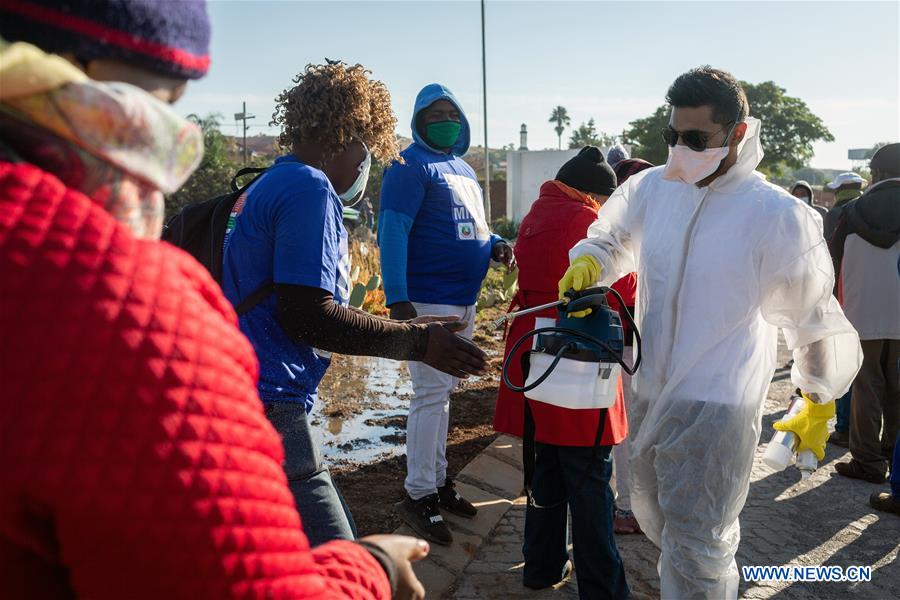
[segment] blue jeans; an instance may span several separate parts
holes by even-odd
[[[284,469],[301,519],[302,527],[311,545],[315,546],[336,539],[352,540],[356,538],[356,526],[344,499],[335,485],[326,466],[322,465],[320,453],[312,438],[304,404],[291,402],[270,402],[265,405],[265,414],[282,438],[285,455]]]
[[[530,587],[542,588],[560,582],[568,556],[567,548],[568,526],[566,497],[572,518],[575,569],[580,599],[628,598],[630,594],[622,561],[618,552],[613,531],[613,499],[609,484],[612,468],[610,458],[611,446],[597,448],[597,457],[591,465],[593,449],[589,447],[568,447],[536,443],[535,470],[532,483],[535,502],[544,507],[560,502],[559,506],[544,508],[527,507],[523,551],[525,560],[523,580]],[[589,477],[583,477],[589,467]]]
[[[850,425],[850,413],[851,391],[848,390],[846,394],[836,400],[836,422],[835,429],[836,431],[849,433]]]

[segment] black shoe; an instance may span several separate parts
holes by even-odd
[[[886,479],[885,475],[867,470],[858,462],[854,458],[850,461],[845,463],[836,463],[835,468],[836,472],[841,475],[849,478],[858,479],[873,483],[879,484],[884,483]]]
[[[467,518],[472,518],[477,515],[478,511],[470,502],[463,498],[455,489],[453,481],[448,478],[443,486],[438,489],[439,507],[457,515]]]
[[[834,430],[828,438],[828,442],[840,447],[849,448],[849,432]]]
[[[523,581],[523,585],[527,588],[534,590],[540,590],[549,588],[560,584],[566,581],[571,576],[573,569],[572,561],[568,559],[564,565],[562,574],[559,580],[549,583],[541,583],[527,582]]]
[[[405,523],[411,527],[415,532],[430,542],[442,545],[448,545],[452,543],[452,535],[441,515],[438,506],[438,494],[432,494],[415,501],[407,495],[404,500],[394,505],[395,511]]]
[[[869,501],[871,506],[877,510],[885,512],[888,512],[900,515],[900,502],[893,498],[892,494],[887,492],[876,492],[871,495]]]

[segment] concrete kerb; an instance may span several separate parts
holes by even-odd
[[[452,586],[478,552],[481,546],[501,519],[521,495],[523,479],[521,454],[522,450],[521,440],[509,436],[501,435],[462,469],[456,478],[457,490],[477,507],[479,512],[475,518],[467,519],[443,513],[454,537],[454,543],[446,547],[432,544],[429,556],[414,565],[414,571],[426,589],[429,598],[441,598]],[[404,535],[416,535],[404,524],[393,533]]]

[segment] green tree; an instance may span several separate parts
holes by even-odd
[[[551,123],[556,123],[554,129],[558,136],[558,147],[561,151],[561,141],[562,135],[566,127],[570,125],[571,121],[566,108],[561,106],[557,106],[552,111],[549,121]]]
[[[798,98],[787,95],[786,90],[769,81],[758,84],[742,82],[750,107],[750,114],[762,121],[762,143],[765,156],[759,167],[761,171],[776,177],[788,170],[804,167],[813,155],[812,144],[817,141],[834,141],[833,137],[820,118],[811,112],[805,102]],[[660,132],[668,125],[670,108],[666,105],[658,107],[652,116],[630,122],[628,129],[623,134],[623,141],[634,146],[632,155],[661,165],[667,159],[667,149]]]
[[[817,141],[835,141],[833,136],[819,117],[811,112],[805,102],[798,98],[786,95],[786,90],[769,81],[758,84],[742,83],[748,98],[751,114],[762,121],[762,143],[765,154],[759,170],[778,176],[787,169],[795,169],[805,166],[814,155],[812,144]]]
[[[576,129],[572,133],[569,143],[569,149],[575,149],[590,145],[604,147],[608,147],[616,144],[616,137],[601,131],[601,132],[596,131],[595,122],[592,117],[587,123],[583,123]]]
[[[204,147],[204,155],[199,167],[179,190],[165,198],[167,216],[171,216],[188,204],[209,199],[230,192],[230,180],[240,168],[240,163],[234,158],[237,153],[232,140],[222,134],[220,128],[222,118],[221,114],[209,114],[204,117],[192,114],[187,117],[203,129]]]
[[[648,161],[656,165],[662,164],[667,160],[668,150],[660,132],[669,124],[669,108],[666,104],[657,108],[653,114],[647,117],[629,122],[629,128],[623,132],[622,139],[624,143],[632,145],[631,155]]]

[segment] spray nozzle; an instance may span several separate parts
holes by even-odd
[[[498,329],[506,323],[511,321],[518,317],[549,309],[567,305],[571,301],[568,296],[569,292],[566,292],[566,296],[563,298],[557,301],[508,313],[504,315],[492,322],[493,328]]]

